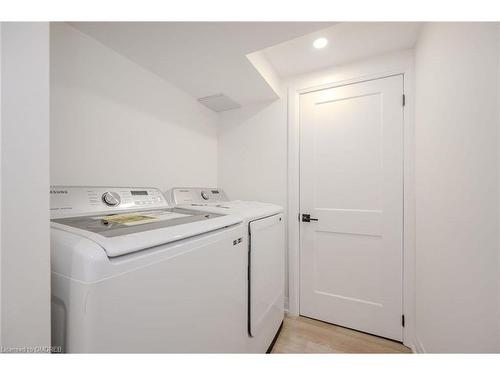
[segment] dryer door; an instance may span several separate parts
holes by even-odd
[[[283,213],[251,221],[249,225],[249,304],[248,331],[250,336],[265,335],[269,336],[269,346],[284,317],[284,257],[284,224]]]

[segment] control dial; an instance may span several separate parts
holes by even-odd
[[[208,200],[209,198],[209,196],[207,192],[206,191],[202,191],[201,193],[201,197],[205,200]]]
[[[118,193],[114,192],[105,192],[102,196],[102,200],[106,205],[111,206],[113,207],[118,205],[121,203],[121,199]]]

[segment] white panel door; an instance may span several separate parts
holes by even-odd
[[[318,221],[301,222],[300,245],[300,314],[306,316],[401,341],[402,337],[403,187],[403,76],[398,75],[390,77],[307,93],[300,96],[300,210]]]

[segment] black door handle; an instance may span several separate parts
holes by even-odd
[[[312,218],[311,219],[310,214],[302,214],[302,222],[306,222],[317,221],[319,220],[316,218]]]

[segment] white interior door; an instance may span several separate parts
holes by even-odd
[[[403,76],[389,77],[307,93],[300,95],[300,214],[308,214],[317,221],[301,222],[300,251],[300,314],[306,316],[401,341],[402,336],[403,191]]]

